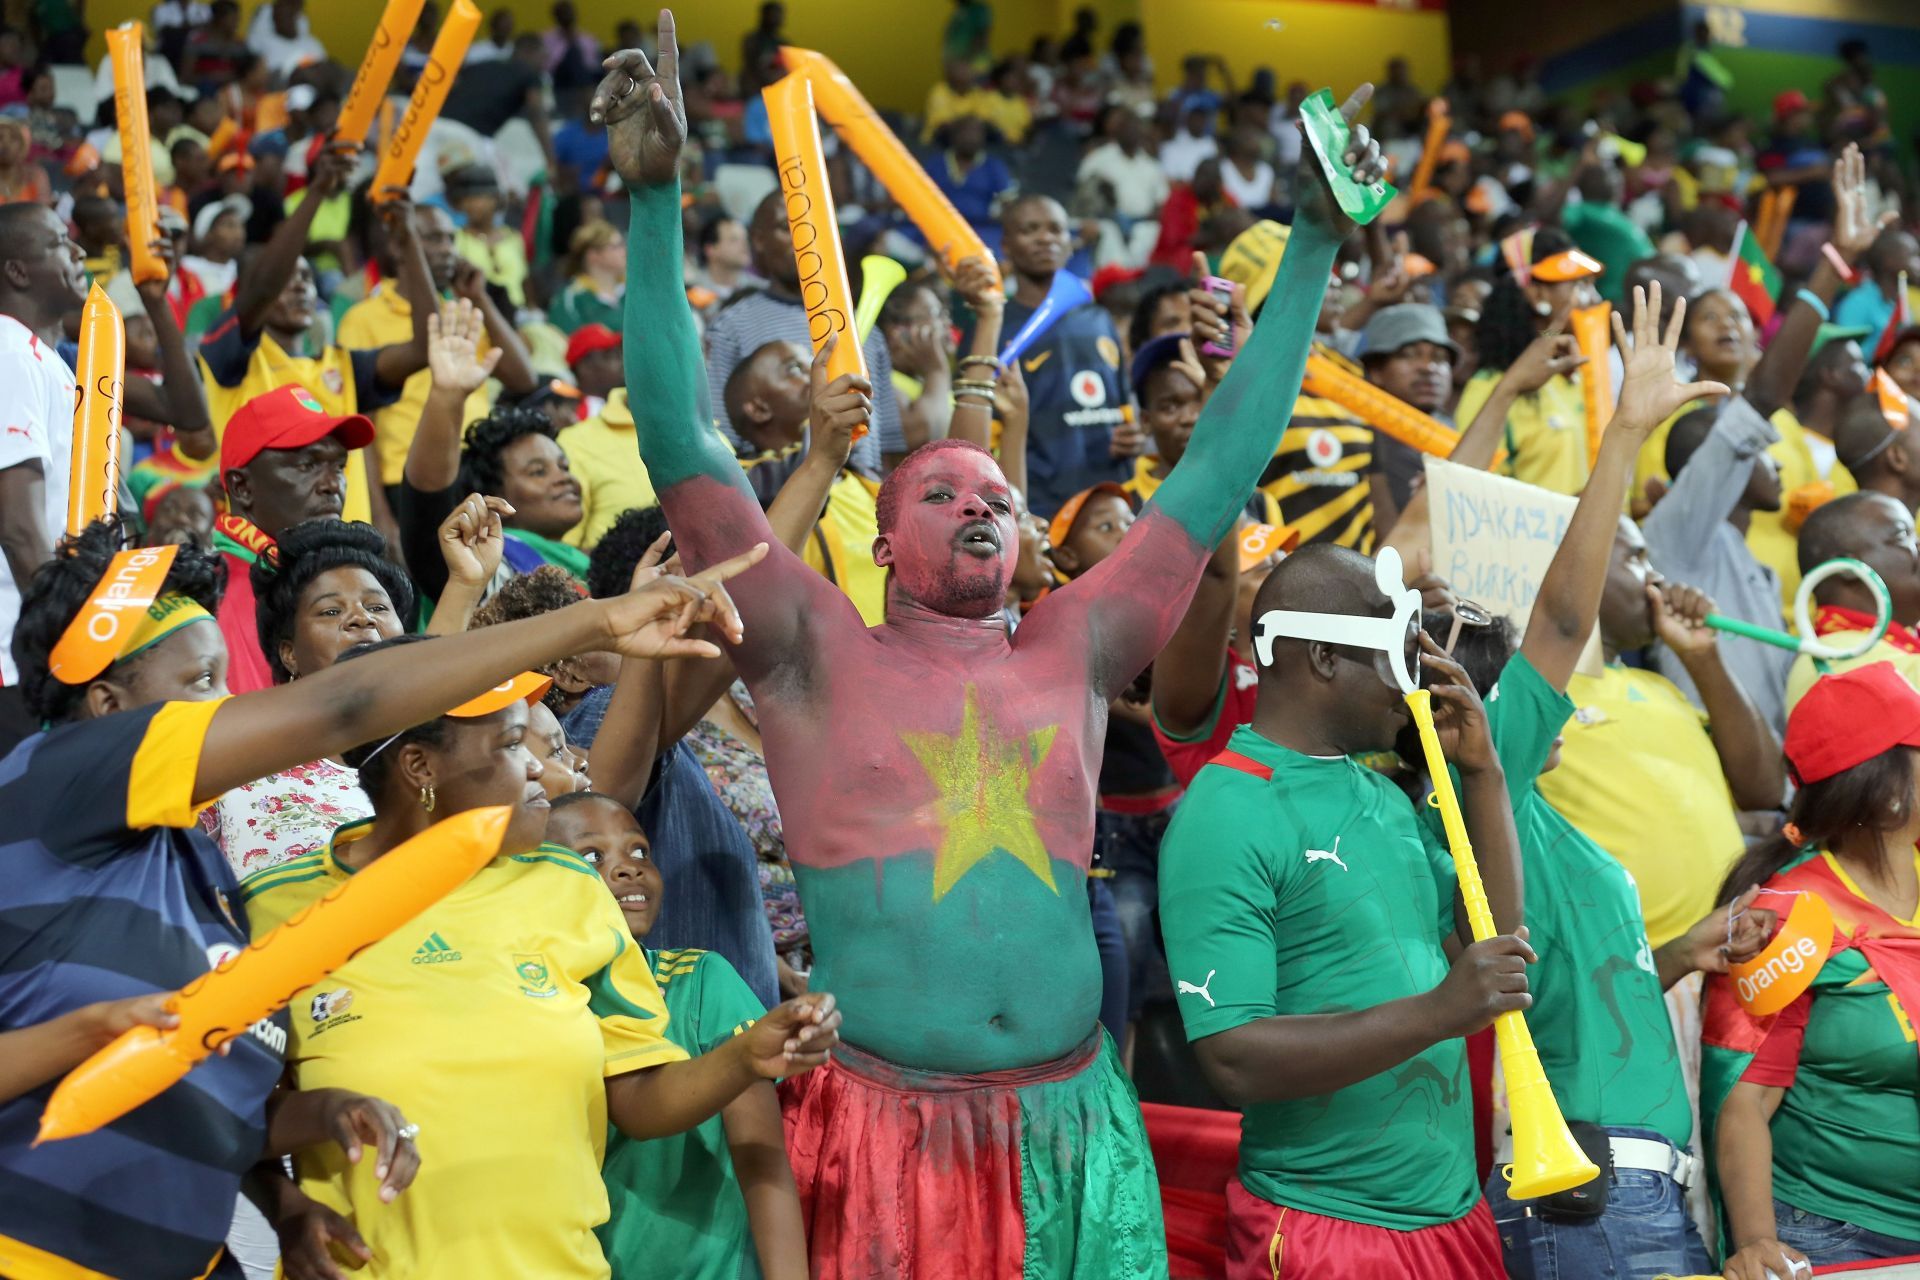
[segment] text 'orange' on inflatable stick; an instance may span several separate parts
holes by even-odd
[[[828,362],[828,379],[851,373],[869,376],[861,343],[854,329],[855,314],[808,79],[791,73],[762,90],[775,149],[777,173],[789,223],[801,297],[806,311],[813,349],[817,354],[834,334],[843,335]]]
[[[1330,400],[1387,435],[1419,451],[1443,458],[1450,456],[1459,438],[1458,433],[1397,397],[1344,368],[1324,355],[1313,353],[1308,358],[1302,390],[1306,394]]]
[[[43,1114],[36,1143],[86,1134],[112,1122],[179,1082],[195,1064],[285,1005],[300,992],[416,916],[466,880],[498,852],[512,811],[504,805],[459,812],[400,845],[230,960],[179,991],[166,1005],[180,1020],[166,1032],[147,1026],[132,1028],[70,1072],[54,1090]]]
[[[381,153],[370,193],[376,202],[388,199],[387,188],[408,186],[428,132],[439,115],[452,84],[481,21],[481,12],[470,0],[457,0],[437,35],[408,106],[397,128]]]
[[[117,511],[125,360],[124,320],[99,283],[91,286],[82,314],[77,365],[76,400],[68,500],[67,533],[77,535],[90,523]]]
[[[1570,313],[1570,326],[1578,348],[1586,362],[1580,373],[1583,384],[1588,460],[1591,467],[1597,458],[1605,425],[1613,415],[1614,399],[1609,352],[1611,340],[1611,305],[1603,302],[1594,306],[1576,309]]]
[[[844,142],[868,168],[944,260],[949,276],[957,271],[961,260],[977,254],[993,264],[994,259],[977,233],[958,212],[860,92],[830,59],[816,51],[783,45],[782,60],[788,71],[804,76],[812,85],[815,106]]]
[[[364,143],[405,48],[419,20],[426,0],[388,0],[358,71],[339,113],[334,135],[339,139]]]
[[[131,253],[131,275],[136,284],[169,279],[167,264],[153,252],[151,242],[159,237],[144,71],[143,26],[137,20],[106,32],[114,85],[116,115],[122,154],[122,174],[127,213],[127,230]]]

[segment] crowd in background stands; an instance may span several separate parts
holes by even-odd
[[[627,198],[588,102],[608,51],[653,45],[637,22],[589,32],[569,0],[536,32],[497,10],[466,57],[408,192],[371,193],[372,160],[329,140],[359,51],[325,49],[297,1],[165,0],[152,11],[146,67],[166,285],[132,285],[109,65],[70,75],[87,44],[81,5],[42,0],[27,27],[0,32],[0,388],[63,411],[43,347],[72,364],[82,275],[103,287],[127,320],[125,520],[141,541],[218,552],[228,579],[218,612],[233,693],[309,680],[361,645],[546,617],[649,581],[666,535],[624,381]],[[1841,554],[1867,561],[1891,589],[1894,626],[1866,655],[1920,684],[1920,454],[1902,432],[1920,381],[1916,192],[1866,45],[1849,41],[1826,84],[1782,92],[1760,120],[1727,107],[1728,77],[1702,28],[1669,76],[1573,102],[1548,95],[1531,64],[1485,69],[1462,59],[1445,85],[1415,85],[1404,58],[1388,59],[1367,115],[1402,197],[1335,259],[1314,335],[1316,352],[1463,434],[1453,459],[1571,496],[1588,488],[1587,386],[1626,386],[1629,361],[1588,362],[1568,332],[1569,311],[1604,300],[1629,314],[1638,289],[1687,300],[1677,370],[1735,393],[1667,415],[1640,445],[1597,619],[1605,668],[1571,670],[1540,697],[1576,707],[1533,801],[1630,871],[1681,1039],[1697,1063],[1700,964],[1723,902],[1779,873],[1807,837],[1844,845],[1848,819],[1906,832],[1897,796],[1824,794],[1796,761],[1797,794],[1779,765],[1791,713],[1820,675],[1808,659],[1687,629],[1710,609],[1778,628],[1805,569]],[[1009,622],[1107,557],[1181,458],[1234,336],[1265,307],[1294,220],[1309,66],[1264,67],[1237,83],[1220,57],[1196,51],[1164,94],[1136,23],[1104,31],[1092,9],[1023,51],[996,42],[989,4],[957,0],[922,112],[890,121],[1003,266],[1004,299],[982,270],[951,277],[872,175],[827,133],[829,171],[848,263],[884,255],[908,268],[864,342],[871,394],[830,396],[817,378],[760,87],[778,77],[785,8],[769,2],[736,50],[683,49],[685,293],[701,328],[713,420],[781,537],[879,624],[887,575],[871,561],[882,481],[912,450],[946,436],[971,383],[962,354],[985,313],[1015,333],[1067,271],[1092,290],[991,386],[995,447],[1019,498],[1020,557],[1004,607]],[[1303,393],[1235,537],[1224,544],[1176,641],[1111,708],[1088,895],[1105,979],[1101,1015],[1146,1098],[1217,1106],[1182,1037],[1158,922],[1160,844],[1197,772],[1253,714],[1252,597],[1288,547],[1396,548],[1424,574],[1428,516],[1420,455],[1329,398]],[[701,1012],[674,1008],[698,1054],[809,982],[809,937],[747,687],[731,676],[650,690],[619,653],[551,646],[521,728],[570,831],[606,846],[599,870],[614,888],[666,873],[675,909],[626,912],[671,1007],[694,985],[676,947],[704,947],[732,963]],[[254,898],[358,839],[399,840],[410,784],[347,733],[320,758],[235,784],[199,818]],[[1837,1258],[1844,1227],[1886,1249],[1920,1240],[1920,1130],[1906,1117],[1882,1179],[1800,1161],[1775,1178],[1807,1230],[1776,1242],[1764,1188],[1729,1190],[1742,1278],[1780,1245]],[[64,525],[65,456],[0,444],[0,628],[13,631],[22,591]],[[792,1186],[743,1155],[774,1119],[770,1092],[695,1141],[732,1152],[770,1276]],[[1727,1103],[1732,1117],[1794,1115],[1793,1058],[1773,1051]],[[0,743],[39,729],[48,678],[17,666],[0,658]],[[1837,581],[1817,595],[1819,630],[1845,639],[1868,628],[1872,598]],[[1847,1054],[1815,1016],[1804,1051],[1839,1106]],[[280,1247],[309,1260],[329,1209],[305,1202],[281,1224]],[[393,91],[409,91],[440,23],[429,0]],[[1502,1195],[1496,1208],[1508,1254],[1549,1248]],[[1911,1047],[1861,1089],[1916,1092]],[[1693,1125],[1684,1107],[1643,1130],[1683,1154]],[[605,1240],[641,1276],[643,1214]],[[242,1214],[233,1242],[250,1270],[274,1248]],[[395,736],[446,752],[458,712]],[[641,1180],[659,1171],[618,1136],[606,1159]],[[305,411],[352,421],[316,439],[301,435]],[[1505,650],[1469,672],[1490,700]],[[611,808],[559,801],[587,782]],[[1451,121],[1423,168],[1434,111]],[[1216,316],[1203,279],[1233,288]],[[1454,596],[1427,573],[1431,607]]]

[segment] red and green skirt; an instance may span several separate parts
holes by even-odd
[[[931,1280],[1118,1280],[1167,1274],[1159,1189],[1136,1095],[1103,1031],[1097,1031],[1064,1058],[1034,1067],[974,1075],[943,1074],[900,1067],[840,1045],[827,1065],[781,1084],[787,1143],[806,1223],[812,1273],[850,1280],[879,1277]]]

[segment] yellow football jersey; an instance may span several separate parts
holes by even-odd
[[[352,1166],[332,1143],[295,1156],[296,1172],[305,1193],[350,1218],[375,1254],[362,1280],[605,1280],[610,1270],[592,1231],[610,1212],[600,1172],[608,1126],[604,1078],[687,1057],[666,1035],[668,1015],[644,953],[630,938],[623,917],[593,868],[567,849],[546,845],[531,854],[498,857],[408,924],[294,998],[290,1008],[292,1036],[288,1059],[301,1089],[340,1087],[384,1098],[419,1126],[420,1176],[392,1204],[381,1203],[370,1157]],[[258,938],[349,878],[335,851],[368,832],[371,819],[340,828],[326,850],[258,872],[242,884],[250,925]]]

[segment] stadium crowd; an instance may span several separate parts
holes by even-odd
[[[360,50],[325,48],[296,0],[161,0],[143,31],[157,236],[132,242],[110,59],[82,105],[59,96],[90,35],[78,0],[42,0],[0,40],[0,1267],[10,1277],[977,1277],[1771,1277],[1920,1254],[1920,644],[1920,454],[1907,435],[1920,391],[1920,198],[1864,43],[1841,45],[1830,78],[1744,116],[1704,25],[1667,77],[1578,101],[1548,95],[1531,64],[1424,86],[1393,56],[1318,157],[1311,66],[1262,69],[1244,83],[1197,50],[1163,93],[1137,23],[1004,46],[983,0],[956,0],[922,111],[886,120],[985,251],[952,255],[832,131],[822,130],[842,252],[871,326],[819,343],[764,89],[791,70],[779,2],[730,50],[677,45],[670,17],[597,31],[565,0],[541,32],[494,11],[458,68],[408,187],[375,188],[375,152],[337,133]],[[504,811],[500,853],[456,888],[95,1132],[35,1141],[61,1077],[132,1029],[175,1027],[173,994],[461,813]],[[1511,560],[1511,529],[1438,556],[1443,477],[1466,471],[1552,494],[1560,520],[1519,617],[1481,607],[1474,566]],[[125,321],[120,489],[105,518],[71,526],[82,308],[97,285]],[[1519,1010],[1594,1182],[1535,1200],[1508,1185],[1516,1140],[1488,1027]],[[1237,1165],[1182,1200],[1167,1163],[1179,1118],[1239,1112]],[[1496,932],[1475,938],[1436,794],[1457,795]],[[165,566],[97,661],[76,658],[134,567]],[[389,91],[391,117],[432,64],[440,7],[427,0]],[[1434,777],[1395,668],[1429,689],[1449,776]],[[1348,198],[1384,176],[1399,192],[1374,219]]]

